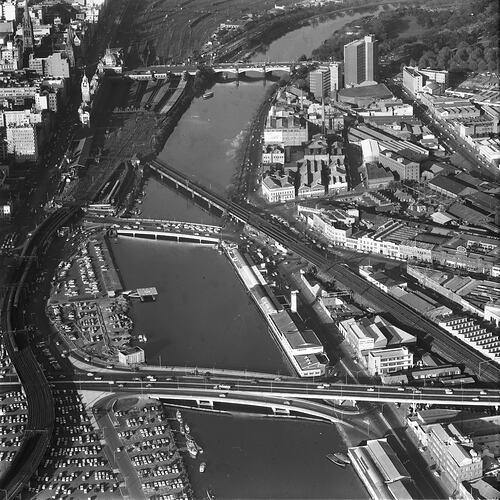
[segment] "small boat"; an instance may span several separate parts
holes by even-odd
[[[196,458],[198,454],[198,450],[195,442],[189,437],[187,437],[186,442],[187,451],[188,451],[191,457],[191,458],[195,459]]]
[[[202,474],[205,471],[206,467],[206,462],[201,462],[199,468],[199,470]]]
[[[346,464],[351,464],[351,461],[349,457],[344,453],[340,452],[337,452],[333,454],[337,459],[345,463]]]
[[[187,422],[186,422],[184,426],[186,434],[187,432],[187,435],[190,431],[190,428]]]
[[[176,417],[177,421],[182,422],[182,415],[179,409],[178,411],[177,409],[176,413]]]
[[[208,99],[213,97],[214,96],[214,92],[210,91],[208,91],[204,93],[202,97],[204,98],[202,99]]]
[[[346,463],[338,459],[332,454],[328,454],[327,453],[326,458],[338,466],[344,468],[346,467]]]

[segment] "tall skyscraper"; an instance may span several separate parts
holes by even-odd
[[[375,35],[367,35],[362,39],[354,41],[344,46],[344,81],[346,87],[359,85],[365,82],[376,82],[378,77],[378,56],[377,47],[378,43],[375,39]]]
[[[316,97],[314,98],[320,99],[329,96],[330,88],[330,71],[328,67],[321,67],[309,73],[309,84],[311,93]]]
[[[329,64],[330,74],[330,90],[332,93],[343,88],[344,68],[343,62],[339,61],[336,61]]]

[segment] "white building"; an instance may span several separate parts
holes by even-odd
[[[413,367],[413,355],[406,346],[393,348],[372,350],[368,353],[367,360],[367,364],[368,370],[371,376],[384,375]]]
[[[293,319],[287,311],[281,311],[269,315],[269,323],[270,329],[285,351],[297,371],[301,377],[308,377],[324,375],[328,359],[325,355],[323,346],[315,334],[312,330],[299,330]]]
[[[15,21],[17,12],[16,11],[17,9],[15,0],[7,0],[0,5],[1,9],[1,11],[2,19],[6,21]]]
[[[283,147],[276,145],[268,145],[263,147],[262,158],[262,164],[266,165],[279,164],[283,165],[285,162],[285,153]]]
[[[380,153],[380,149],[379,145],[377,141],[373,139],[364,139],[360,141],[360,145],[362,150],[363,162],[367,163],[374,162],[378,162]]]
[[[500,169],[500,141],[497,137],[496,139],[491,138],[485,139],[487,138],[475,141],[475,146],[481,156],[488,162],[492,165]]]
[[[85,103],[90,103],[91,99],[90,90],[90,84],[86,74],[84,74],[81,82],[81,86],[82,102]]]
[[[288,176],[267,176],[262,180],[261,189],[262,194],[267,201],[271,203],[277,202],[281,202],[295,199],[295,186],[289,181]]]
[[[294,110],[286,107],[278,106],[271,106],[264,131],[264,144],[268,144],[286,146],[300,146],[308,140],[308,128],[307,121],[304,126],[298,117],[295,116]]]
[[[37,125],[31,124],[24,125],[10,125],[6,130],[7,152],[13,155],[16,161],[37,161],[39,156],[38,145],[38,130]]]
[[[343,88],[343,72],[344,74],[343,62],[339,61],[329,63],[330,75],[330,92],[334,92]]]
[[[144,350],[137,346],[132,347],[118,351],[118,360],[120,364],[127,365],[136,365],[145,362]]]

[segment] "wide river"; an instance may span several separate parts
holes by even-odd
[[[232,368],[279,373],[289,373],[281,353],[267,332],[267,326],[226,259],[215,250],[171,243],[121,239],[112,247],[126,287],[156,286],[160,294],[156,302],[135,304],[132,311],[137,332],[145,334],[148,340],[144,347],[148,363],[186,366]],[[343,446],[335,426],[315,422],[274,420],[263,418],[219,416],[189,412],[189,421],[206,454],[207,472],[201,475],[194,464],[192,477],[196,498],[204,498],[208,487],[219,498],[311,498],[369,498],[352,468],[341,469],[325,459],[325,454]],[[266,92],[266,82],[259,80],[215,84],[212,100],[195,99],[168,140],[160,157],[222,194],[229,187],[238,162],[237,153],[245,132]],[[334,31],[364,15],[358,13],[311,24],[294,31],[269,45],[265,54],[255,54],[254,60],[294,60],[303,54],[308,55]],[[198,208],[155,178],[149,178],[146,184],[141,216],[209,223],[217,223],[217,219]]]

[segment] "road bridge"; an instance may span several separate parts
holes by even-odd
[[[279,380],[231,380],[220,378],[209,378],[188,376],[166,377],[154,376],[155,380],[146,378],[138,380],[129,377],[103,376],[102,380],[58,381],[51,382],[56,387],[66,387],[69,383],[73,388],[111,392],[129,391],[144,394],[158,394],[178,399],[224,401],[232,397],[244,398],[248,396],[252,400],[257,397],[267,402],[269,397],[275,404],[276,398],[321,401],[364,401],[374,403],[424,404],[459,407],[500,407],[500,390],[496,389],[485,390],[478,388],[456,388],[452,390],[442,387],[424,387],[420,388],[393,386],[314,382],[295,379]]]
[[[207,244],[218,245],[222,238],[222,227],[220,226],[198,223],[152,219],[125,218],[113,217],[86,217],[86,223],[108,226],[113,233],[119,236],[125,236],[148,239]]]
[[[235,63],[225,63],[205,64],[201,66],[190,64],[164,65],[154,65],[136,69],[123,73],[126,77],[137,80],[167,79],[172,75],[180,76],[186,73],[194,75],[202,68],[212,72],[217,75],[231,75],[236,78],[245,75],[251,75],[265,78],[267,75],[278,74],[290,74],[293,70],[295,66],[296,62],[239,62]]]
[[[385,293],[364,279],[346,265],[339,263],[333,263],[325,253],[320,251],[286,228],[267,218],[260,209],[245,202],[232,202],[189,178],[186,174],[159,160],[155,160],[150,163],[151,169],[174,184],[179,191],[184,193],[205,208],[214,208],[240,222],[252,226],[256,229],[321,269],[326,269],[329,274],[347,288],[360,295],[381,310],[389,312],[395,320],[419,331],[422,339],[428,342],[447,359],[463,365],[472,373],[482,376],[482,380],[498,384],[500,380],[500,365],[495,362],[483,363],[489,359],[442,329],[436,324],[397,299]]]

